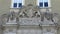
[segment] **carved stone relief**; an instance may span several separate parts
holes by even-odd
[[[27,6],[23,6],[22,8],[19,9],[19,12],[17,14],[14,11],[11,11],[9,14],[6,14],[2,16],[3,19],[2,19],[2,22],[4,22],[4,20],[6,20],[6,22],[9,22],[9,21],[22,22],[22,21],[25,21],[25,22],[29,23],[29,22],[33,23],[34,22],[34,23],[36,22],[37,23],[38,22],[38,24],[42,22],[49,22],[49,23],[51,22],[52,23],[52,22],[55,22],[54,19],[53,19],[55,16],[53,16],[53,13],[49,12],[49,10],[42,10],[46,12],[42,12],[42,11],[40,11],[40,8],[38,6],[35,6],[34,7],[29,5],[28,7]],[[26,18],[26,20],[24,20]],[[39,17],[39,20],[38,20]],[[36,19],[34,20],[34,19]],[[21,20],[23,20],[21,21]],[[28,21],[30,21],[28,22]],[[56,22],[57,22],[57,21]]]
[[[36,17],[34,16],[39,17],[40,16],[39,12],[40,13],[37,9],[36,11],[36,8],[32,7],[32,9],[29,5],[29,7],[25,7],[27,8],[23,10],[25,11],[21,11],[20,14],[24,15],[23,14],[27,17],[31,18],[32,17]],[[20,15],[20,16],[21,16],[22,15]]]
[[[53,14],[51,13],[43,12],[45,13],[41,14],[41,20],[42,18],[41,22],[42,21],[44,20],[44,16],[47,20],[52,20],[50,21],[54,22],[53,18]]]

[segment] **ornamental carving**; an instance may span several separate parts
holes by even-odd
[[[37,6],[33,6],[35,7],[28,5],[30,6],[24,6],[21,8],[20,8],[18,13],[17,13],[13,11],[11,11],[11,12],[7,14],[7,13],[2,15],[1,17],[3,18],[1,19],[3,23],[4,22],[8,22],[14,20],[17,22],[20,22],[18,21],[22,22],[20,20],[25,20],[22,18],[26,18],[25,22],[27,22],[27,20],[30,22],[35,22],[36,20],[36,24],[38,22],[39,24],[42,20],[42,22],[47,20],[47,22],[50,21],[55,23],[55,20],[57,22],[59,21],[54,18],[55,16],[53,15],[57,15],[48,11],[50,10],[46,10],[45,12],[40,11],[40,8]],[[57,18],[57,17],[56,16],[56,18]],[[35,20],[34,21],[34,19],[35,19]],[[38,21],[38,19],[39,19],[39,20]]]

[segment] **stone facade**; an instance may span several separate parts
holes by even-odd
[[[33,7],[33,6],[28,6],[27,8],[25,5],[24,7],[20,8],[20,10],[18,12],[15,12],[14,11],[9,13],[10,13],[4,14],[1,16],[2,19],[1,20],[2,21],[2,26],[1,27],[2,27],[2,30],[3,32],[2,32],[3,34],[40,34],[41,33],[41,34],[48,34],[49,32],[50,34],[57,34],[58,25],[57,22],[59,21],[56,19],[54,17],[56,16],[53,16],[53,18],[50,16],[51,18],[49,18],[49,21],[48,18],[47,18],[48,16],[47,15],[50,14],[48,13],[47,15],[44,14],[44,12],[42,12],[42,9],[38,8],[38,6]],[[43,9],[45,12],[47,9]],[[50,20],[52,18],[54,21]],[[52,12],[51,14],[53,14]],[[24,8],[26,8],[24,9]],[[42,18],[42,17],[44,17]],[[43,18],[45,18],[43,19]],[[35,9],[36,9],[36,10]],[[46,16],[46,17],[45,16]],[[57,17],[56,17],[57,18]]]
[[[59,8],[59,5],[57,3],[59,0],[51,0],[52,3],[51,3],[52,4],[52,8],[51,7],[48,7],[48,10],[50,11],[50,8],[52,11],[51,11],[52,13],[49,12],[48,14],[50,15],[51,14],[53,15],[53,18],[50,16],[51,17],[50,20],[48,20],[48,16],[45,15],[45,13],[47,9],[46,8],[39,8],[38,6],[36,6],[36,3],[35,3],[36,1],[35,1],[34,0],[32,1],[32,0],[30,0],[30,1],[28,0],[25,1],[25,2],[29,1],[29,3],[25,3],[26,6],[23,6],[23,7],[18,9],[18,8],[10,8],[11,5],[10,5],[11,4],[11,1],[10,0],[6,3],[7,0],[6,1],[4,0],[4,1],[1,0],[0,1],[2,1],[1,3],[2,3],[3,6],[0,6],[1,8],[0,10],[2,10],[2,12],[4,12],[1,16],[2,19],[1,19],[2,22],[1,22],[1,26],[0,26],[1,27],[0,30],[2,30],[0,31],[1,34],[59,34],[60,31],[60,27],[59,27],[59,20],[58,19],[59,19],[59,15],[57,15],[57,17],[55,16],[56,15],[56,13],[60,14],[59,12],[59,9],[58,9]],[[5,2],[5,4],[9,4],[5,6],[3,2]],[[33,5],[30,6],[29,4],[32,3]],[[57,5],[55,5],[55,2]],[[55,7],[55,6],[58,6],[58,7]],[[53,12],[55,11],[56,13]],[[51,20],[53,19],[54,21]],[[4,12],[5,10],[6,12]],[[57,13],[56,11],[58,11]],[[56,11],[55,11],[56,8]],[[54,2],[54,1],[56,1]],[[35,2],[33,3],[33,2]],[[44,18],[44,19],[43,18]],[[52,18],[52,19],[51,19]],[[43,20],[42,19],[43,19]]]

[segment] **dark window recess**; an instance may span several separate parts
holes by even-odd
[[[47,7],[48,7],[48,2],[44,2],[44,6]]]
[[[43,2],[41,2],[39,3],[40,7],[43,7]]]
[[[17,3],[14,3],[13,7],[17,7]]]
[[[22,3],[20,3],[19,2],[18,7],[22,7]]]

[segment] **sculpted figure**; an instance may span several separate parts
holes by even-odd
[[[44,16],[45,16],[44,12],[40,12],[41,16],[41,21],[44,21]]]
[[[53,14],[51,13],[49,13],[45,12],[45,18],[48,20],[52,20],[50,21],[54,22],[53,18]]]
[[[10,15],[10,20],[14,20],[15,14],[15,12],[13,10]]]
[[[6,16],[5,18],[6,14],[4,14],[1,16],[1,20],[3,24],[4,23]]]
[[[19,17],[16,17],[16,22],[19,22]]]
[[[35,12],[34,12],[32,17],[40,17],[40,16],[37,11]]]
[[[10,17],[10,15],[8,15],[7,18],[7,23],[9,21]]]
[[[32,17],[40,17],[40,13],[38,9],[39,8],[33,8],[33,12],[32,10],[33,14]]]
[[[47,8],[45,12],[42,12],[41,10],[41,21],[44,21],[44,17],[48,20],[52,20],[50,21],[54,22],[53,18],[53,16],[54,18],[53,13],[49,12],[49,10]]]
[[[1,17],[2,22],[5,23],[3,22],[8,22],[10,17],[10,15],[8,14],[3,14]]]
[[[26,14],[27,10],[27,7],[26,6],[22,6],[24,7],[20,8],[19,15],[19,17],[23,18],[24,17],[28,17],[27,12]]]
[[[25,15],[23,16],[28,17],[28,15],[24,12],[22,13]]]
[[[26,13],[24,11],[20,13],[19,17],[28,17]]]
[[[24,13],[23,15],[23,12],[20,12],[19,15],[19,17],[23,17]]]

